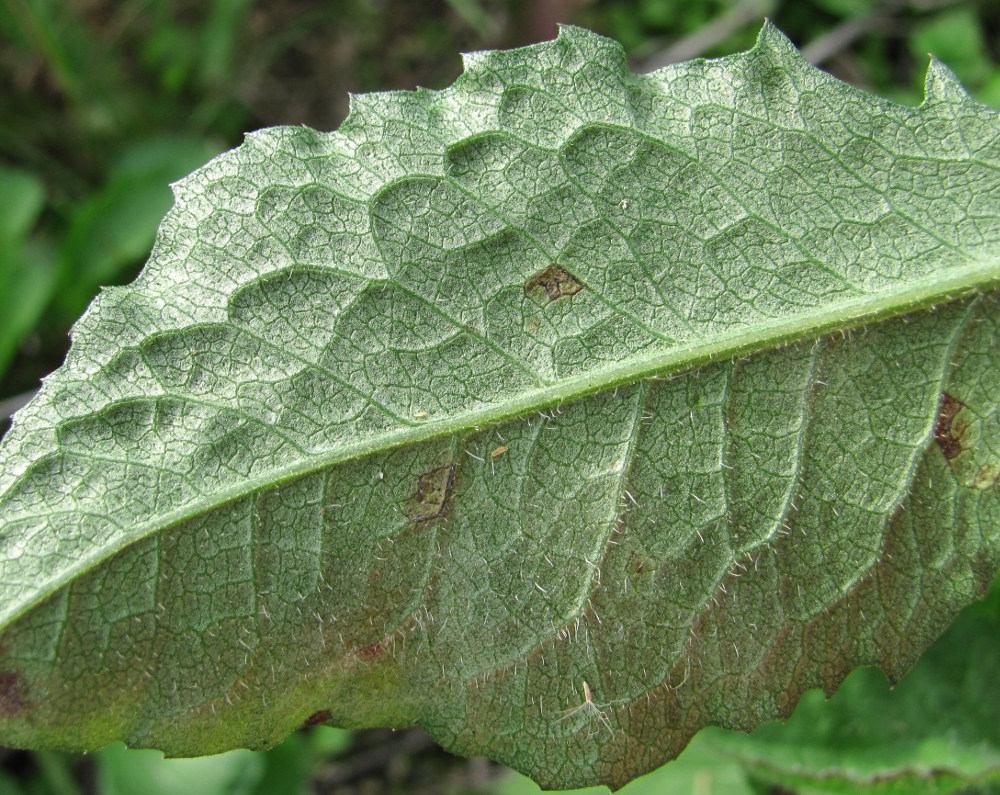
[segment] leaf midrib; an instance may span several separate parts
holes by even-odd
[[[647,378],[667,377],[709,362],[737,357],[774,347],[814,339],[832,331],[849,331],[871,323],[925,310],[1000,286],[1000,256],[950,268],[946,275],[933,275],[896,289],[843,300],[813,311],[746,327],[734,333],[722,333],[700,344],[678,346],[655,354],[636,357],[602,368],[561,379],[557,383],[528,390],[516,397],[479,409],[400,429],[339,447],[331,451],[242,482],[238,487],[217,492],[211,499],[199,500],[147,522],[135,525],[133,532],[110,544],[94,547],[94,553],[75,562],[35,588],[30,597],[0,610],[0,626],[12,623],[75,578],[140,540],[251,494],[345,462],[404,446],[504,422],[542,409]]]

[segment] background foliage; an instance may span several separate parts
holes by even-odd
[[[141,266],[172,197],[166,185],[242,139],[242,132],[276,124],[302,124],[332,130],[347,113],[348,92],[448,86],[461,71],[460,51],[520,46],[555,36],[557,20],[583,25],[623,42],[637,71],[692,57],[721,55],[751,47],[766,14],[814,61],[846,81],[905,103],[918,104],[928,51],[947,63],[977,98],[1000,107],[1000,4],[992,0],[636,0],[455,0],[433,3],[349,0],[5,0],[0,3],[0,415],[5,417],[66,352],[68,329],[101,285],[129,282]],[[627,792],[803,792],[872,790],[906,792],[988,791],[1000,765],[1000,715],[989,664],[999,657],[1000,597],[970,608],[891,695],[878,671],[857,671],[828,705],[814,692],[787,726],[766,725],[750,737],[705,731],[678,762],[630,786]],[[157,753],[108,748],[90,757],[0,751],[0,793],[143,793],[386,792],[534,792],[532,784],[481,762],[451,759],[418,733],[350,733],[314,727],[263,755],[240,752],[200,760],[162,761]]]

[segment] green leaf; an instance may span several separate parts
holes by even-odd
[[[992,60],[983,40],[979,19],[973,10],[968,8],[958,8],[944,13],[938,14],[916,26],[908,38],[908,47],[913,58],[922,58],[930,51],[949,64],[949,66],[966,85],[978,89],[992,70]]]
[[[41,180],[31,173],[7,168],[0,168],[0,207],[4,208],[0,216],[0,257],[5,258],[18,249],[30,233],[45,203],[45,189]]]
[[[748,734],[709,727],[698,733],[677,760],[628,784],[621,795],[653,793],[718,793],[722,795],[748,795],[752,792],[839,793],[898,793],[902,794],[964,792],[1000,777],[1000,702],[991,697],[996,676],[995,662],[1000,656],[1000,576],[993,583],[987,602],[969,605],[892,690],[887,689],[885,677],[875,668],[860,668],[851,673],[829,701],[819,689],[805,693],[788,722],[770,721]],[[512,775],[493,788],[495,795],[534,795],[541,790],[527,778]],[[607,789],[571,790],[576,795],[603,795]],[[751,775],[757,787],[752,789],[747,777]]]
[[[54,286],[54,255],[44,240],[29,238],[45,205],[45,187],[35,175],[19,170],[0,168],[0,378],[2,378],[26,333],[34,326],[51,297]]]
[[[853,667],[877,663],[895,681],[967,603],[982,595],[1000,563],[999,428],[1000,147],[997,113],[969,98],[943,65],[930,64],[925,103],[911,110],[860,93],[809,66],[771,25],[750,52],[633,76],[617,44],[572,27],[542,46],[466,56],[466,71],[451,89],[353,97],[351,116],[336,134],[291,127],[261,131],[180,183],[146,269],[132,286],[105,290],[77,326],[68,360],[16,419],[0,455],[0,743],[89,749],[115,739],[181,756],[273,745],[302,722],[354,726],[420,724],[452,751],[503,760],[550,788],[623,783],[675,756],[703,725],[744,728],[790,713],[805,689],[834,690]]]
[[[70,318],[77,316],[100,286],[120,278],[122,271],[140,262],[152,243],[160,220],[172,204],[167,184],[181,177],[220,150],[208,140],[173,136],[153,139],[135,144],[117,159],[106,183],[75,212],[63,247],[60,265],[60,304]]]
[[[698,736],[703,745],[754,768],[759,777],[797,791],[807,787],[821,791],[853,793],[864,787],[866,792],[944,793],[975,785],[991,777],[1000,779],[1000,701],[990,695],[995,691],[996,660],[1000,658],[1000,578],[992,586],[989,607],[979,604],[968,607],[891,692],[879,670],[865,667],[852,673],[828,703],[819,690],[806,693],[787,724],[767,723],[748,735],[708,728]]]
[[[720,753],[718,749],[704,739],[704,733],[694,737],[677,759],[644,776],[634,780],[621,790],[621,795],[659,795],[679,793],[692,793],[698,795],[756,795],[756,791],[751,788],[744,765],[736,759]],[[491,795],[539,795],[543,790],[528,778],[516,774],[506,776],[493,786]],[[564,791],[568,795],[608,795],[609,790],[604,786]]]

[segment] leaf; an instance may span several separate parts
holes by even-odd
[[[72,218],[61,254],[59,303],[68,318],[75,317],[101,285],[120,279],[123,272],[141,262],[155,236],[158,223],[171,203],[167,183],[182,176],[220,150],[211,141],[174,135],[169,137],[154,138],[134,144],[115,160],[106,183],[76,210]]]
[[[45,205],[45,188],[41,180],[31,173],[0,167],[0,247],[0,378],[2,378],[24,337],[35,324],[51,297],[54,286],[53,254],[42,240],[29,238]]]
[[[924,104],[913,110],[868,97],[809,66],[770,24],[751,52],[632,75],[616,43],[567,27],[556,41],[516,51],[472,54],[452,89],[353,97],[351,117],[332,135],[294,127],[261,131],[180,183],[145,270],[131,287],[105,289],[76,327],[69,359],[17,418],[0,451],[0,742],[33,747],[93,748],[115,739],[184,756],[273,745],[299,724],[422,726],[451,751],[503,760],[550,788],[623,783],[675,756],[703,725],[745,729],[790,712],[805,689],[833,691],[854,666],[877,663],[896,681],[965,604],[981,596],[999,566],[998,299],[998,119],[932,61]]]
[[[751,766],[772,786],[783,785],[796,791],[811,788],[831,792],[865,792],[945,793],[976,785],[990,777],[1000,781],[1000,702],[988,695],[995,690],[995,662],[1000,656],[1000,577],[991,588],[990,604],[968,606],[891,693],[886,687],[883,675],[873,668],[855,670],[828,703],[818,690],[805,695],[787,724],[767,723],[748,735],[706,728],[698,737],[703,746]]]
[[[0,215],[0,254],[5,259],[19,249],[32,230],[45,203],[45,188],[41,180],[31,173],[3,167],[0,171],[0,199],[3,203],[4,213]]]
[[[662,795],[666,793],[696,793],[700,795],[755,795],[759,790],[752,789],[746,770],[741,762],[721,754],[718,749],[703,739],[704,731],[695,736],[678,758],[652,772],[634,780],[621,790],[622,795]],[[511,774],[504,777],[494,785],[491,791],[493,795],[539,795],[543,790],[527,777]],[[568,795],[608,795],[607,786],[559,791]]]

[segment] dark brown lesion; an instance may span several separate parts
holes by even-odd
[[[958,413],[964,408],[964,404],[945,392],[935,428],[935,440],[940,448],[946,460],[950,461],[957,457],[963,450],[961,438],[963,429],[958,427],[954,420]]]
[[[315,726],[323,724],[330,720],[332,716],[331,710],[324,709],[315,712],[305,719],[302,725],[303,728]]]
[[[526,295],[543,294],[550,302],[562,297],[574,295],[582,290],[584,285],[571,274],[564,269],[557,265],[552,265],[537,273],[526,282],[524,288]]]
[[[414,523],[440,518],[446,513],[451,495],[454,481],[454,464],[446,464],[419,476],[415,493],[407,502],[405,508],[407,514]]]

